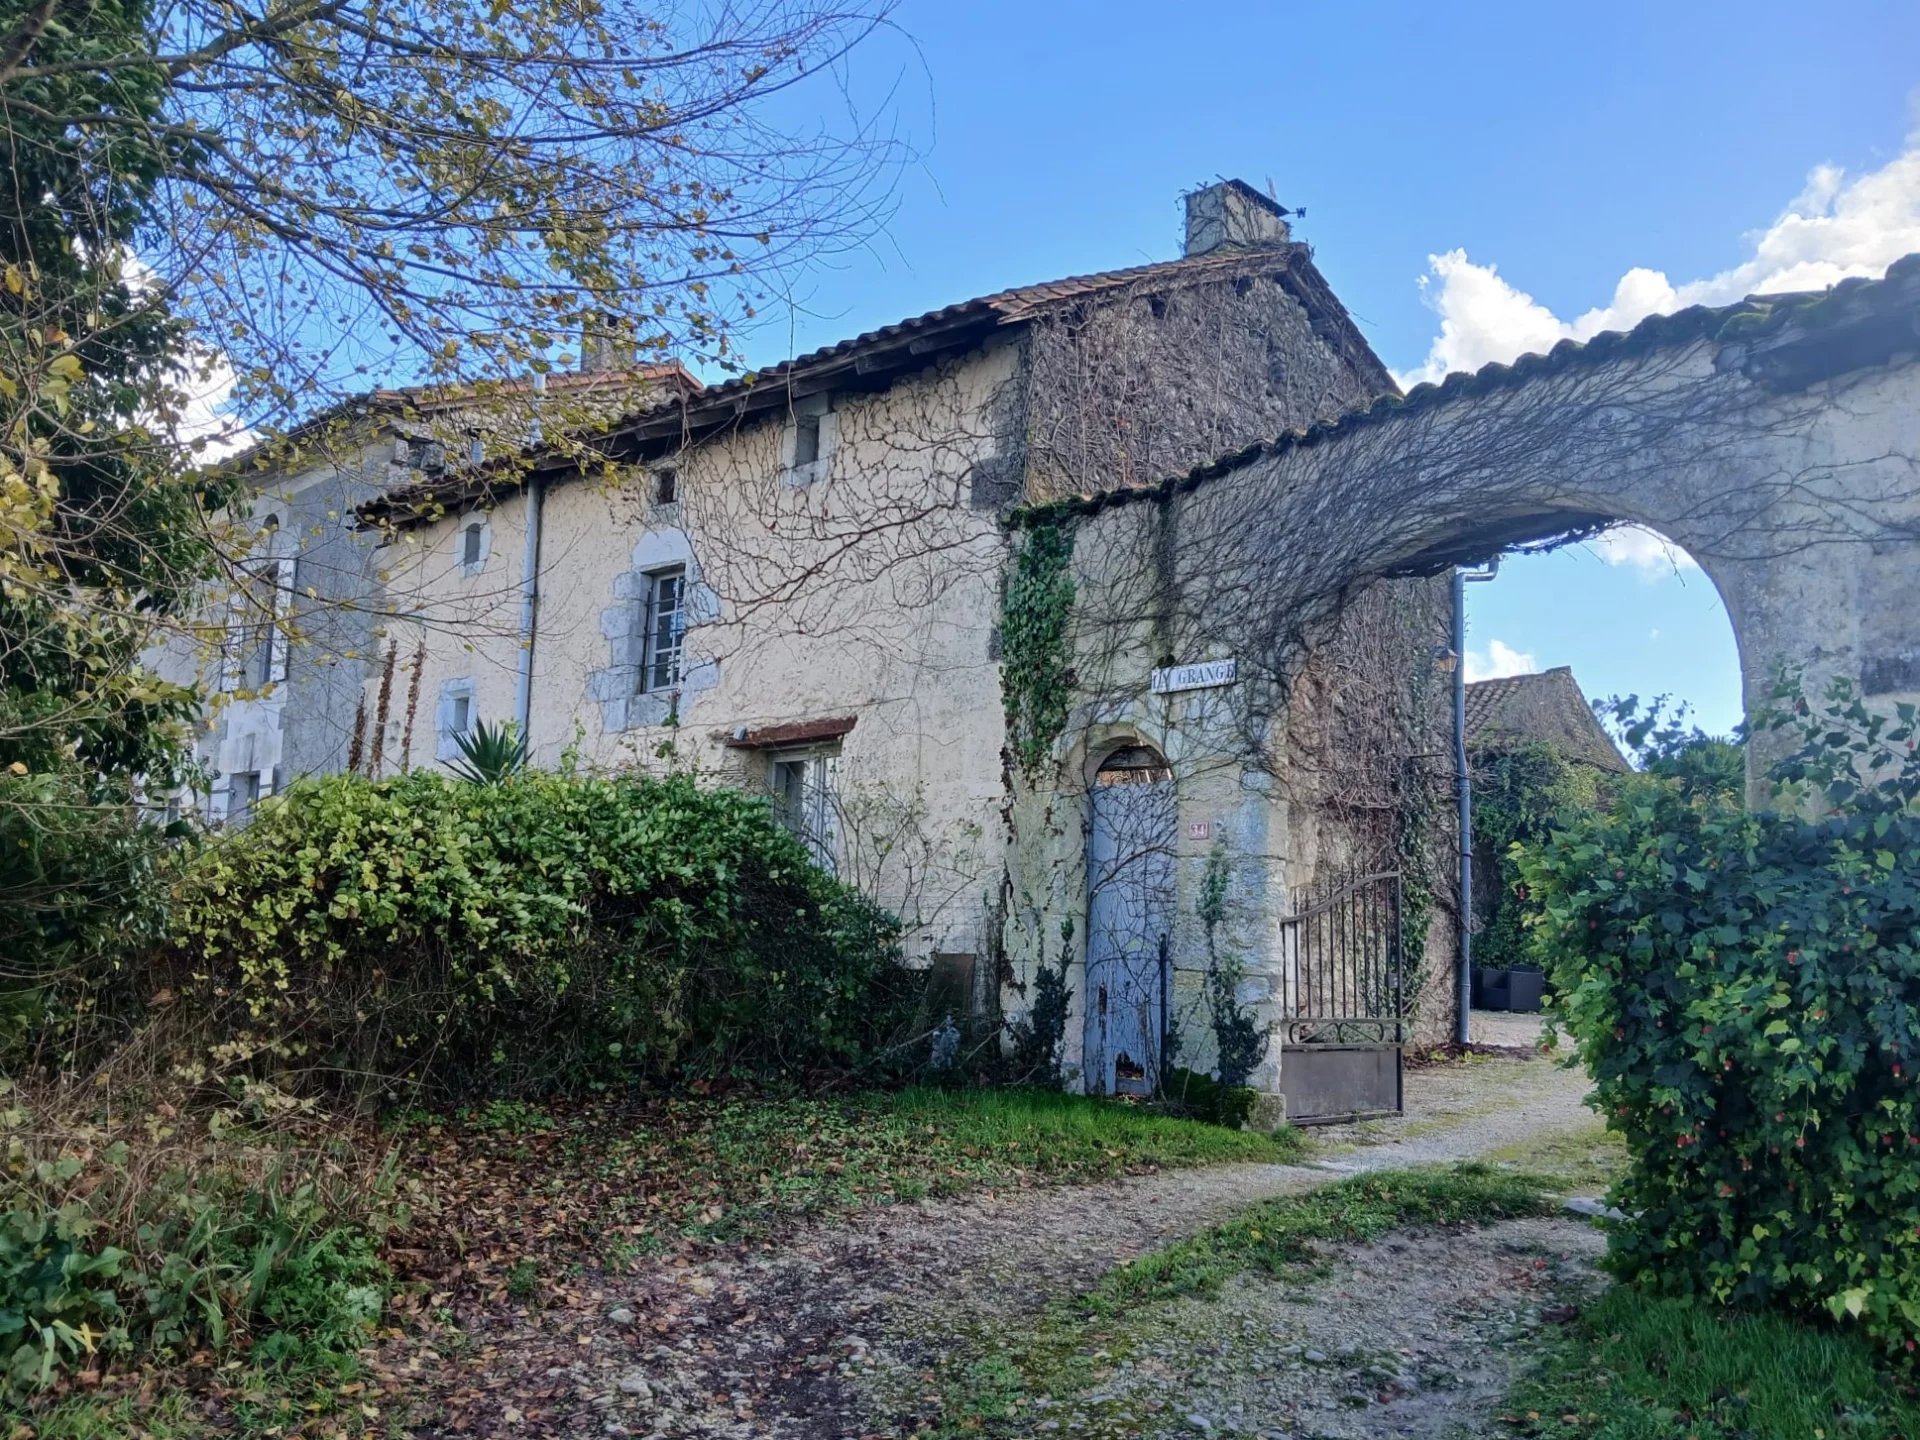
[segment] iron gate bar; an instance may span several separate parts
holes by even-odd
[[[1312,886],[1295,894],[1296,912],[1281,918],[1282,947],[1292,987],[1290,1011],[1281,1021],[1282,1074],[1290,1120],[1316,1125],[1404,1110],[1404,1050],[1407,1032],[1402,876],[1396,871],[1378,871],[1332,878],[1319,895]]]

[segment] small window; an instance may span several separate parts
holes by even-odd
[[[430,475],[442,473],[445,468],[445,455],[444,446],[436,440],[420,438],[409,440],[407,444],[407,463],[409,467]]]
[[[1115,751],[1103,761],[1095,777],[1095,784],[1100,787],[1159,783],[1172,780],[1172,772],[1166,761],[1156,750],[1144,745],[1131,745]]]
[[[809,484],[822,477],[832,457],[838,430],[838,418],[829,395],[819,394],[792,401],[789,422],[783,441],[783,455],[786,476],[790,484]]]
[[[479,718],[473,682],[469,676],[443,682],[436,715],[437,746],[436,755],[441,761],[456,761],[461,758],[460,739],[471,735]]]
[[[669,506],[678,502],[678,469],[673,466],[663,466],[653,470],[651,501],[656,506]]]
[[[479,521],[469,523],[464,529],[462,536],[462,564],[469,566],[478,566],[482,560],[483,527]]]
[[[229,782],[229,794],[226,818],[228,823],[237,825],[245,823],[258,803],[261,791],[260,776],[258,772],[242,772],[231,776]]]
[[[285,552],[278,515],[270,515],[262,522],[253,544],[254,553],[238,564],[238,580],[227,600],[228,621],[222,643],[223,652],[220,683],[221,690],[256,690],[285,679],[289,637],[282,622],[288,611],[295,582],[296,557]]]
[[[830,872],[834,870],[838,828],[835,789],[839,751],[824,749],[775,755],[770,762],[769,785],[777,818],[805,847],[815,864]]]
[[[644,692],[671,689],[680,682],[685,624],[685,567],[676,568],[654,572],[646,577],[644,648],[639,689]]]
[[[821,417],[817,414],[803,414],[795,416],[795,433],[793,462],[796,467],[815,463],[820,457],[820,427]]]

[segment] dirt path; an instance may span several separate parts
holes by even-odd
[[[910,1393],[952,1344],[1030,1318],[1050,1298],[1084,1288],[1112,1266],[1211,1224],[1259,1200],[1328,1183],[1345,1170],[1474,1157],[1585,1120],[1582,1078],[1545,1061],[1496,1060],[1410,1073],[1406,1118],[1322,1132],[1325,1158],[1307,1166],[1249,1165],[1141,1177],[1093,1186],[989,1195],[904,1207],[809,1231],[762,1256],[655,1269],[639,1277],[590,1277],[560,1305],[473,1327],[481,1349],[429,1359],[458,1369],[457,1383],[435,1387],[462,1400],[412,1433],[826,1439],[910,1433],[908,1415],[890,1422],[870,1414],[873,1393]],[[1316,1342],[1281,1340],[1329,1313],[1326,1295],[1286,1310],[1272,1285],[1264,1300],[1240,1286],[1211,1315],[1220,1325],[1246,1327],[1266,1348],[1258,1365],[1210,1364],[1207,1373],[1281,1376],[1304,1365],[1345,1376],[1345,1361],[1383,1348],[1416,1357],[1453,1341],[1381,1327],[1392,1308],[1430,1317],[1447,1307],[1414,1299],[1396,1308],[1377,1288],[1371,1301],[1334,1306],[1356,1326],[1344,1361]],[[1498,1226],[1480,1241],[1482,1284],[1462,1290],[1456,1257],[1419,1251],[1453,1299],[1504,1293],[1512,1272],[1532,1277],[1531,1260],[1516,1270]],[[1276,1406],[1228,1387],[1214,1406],[1222,1416],[1167,1408],[1168,1434],[1203,1433]],[[1167,1340],[1166,1375],[1193,1371],[1197,1355]],[[1155,1435],[1158,1414],[1136,1395],[1140,1427],[1113,1433]],[[1286,1365],[1276,1351],[1296,1343],[1322,1357]],[[1416,1382],[1411,1393],[1439,1393],[1417,1382],[1418,1358],[1394,1370]],[[1525,1245],[1567,1246],[1540,1233],[1523,1235]],[[1447,1310],[1477,1325],[1471,1303]],[[1183,1380],[1199,1399],[1216,1392]],[[1324,1429],[1325,1435],[1397,1432]],[[1364,1275],[1357,1261],[1334,1272]]]

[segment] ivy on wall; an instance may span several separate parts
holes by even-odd
[[[1261,1023],[1251,1009],[1239,1003],[1237,992],[1246,970],[1238,955],[1220,950],[1218,930],[1226,916],[1229,867],[1225,844],[1216,842],[1208,857],[1197,913],[1202,922],[1207,956],[1207,1004],[1215,1041],[1218,1080],[1223,1087],[1243,1087],[1267,1052],[1271,1034],[1267,1026]]]
[[[1427,948],[1435,901],[1435,871],[1434,860],[1436,791],[1419,757],[1411,754],[1402,759],[1394,841],[1397,864],[1401,874],[1401,919],[1403,971],[1402,1009],[1407,1016],[1416,1015],[1428,977]],[[1409,716],[1415,726],[1432,710],[1434,673],[1430,665],[1416,664],[1408,669],[1406,695]]]
[[[1545,744],[1530,741],[1499,752],[1486,752],[1474,757],[1473,837],[1477,861],[1491,856],[1492,873],[1487,876],[1489,908],[1481,913],[1485,925],[1474,941],[1476,962],[1498,969],[1529,963],[1530,939],[1525,921],[1529,908],[1522,899],[1521,874],[1524,851],[1549,839],[1559,818],[1571,809],[1593,811],[1600,799],[1599,773],[1588,766],[1573,764]]]
[[[1071,517],[1045,517],[1028,524],[1003,596],[1001,623],[1001,680],[1009,745],[1029,783],[1037,777],[1068,719],[1073,681],[1069,633],[1075,591],[1071,568],[1074,543]]]

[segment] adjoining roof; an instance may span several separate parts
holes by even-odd
[[[664,448],[675,448],[754,415],[784,408],[797,398],[832,389],[881,389],[905,372],[927,368],[941,355],[969,349],[997,332],[1016,327],[1064,305],[1131,293],[1154,294],[1214,281],[1265,276],[1278,280],[1303,305],[1320,337],[1344,356],[1372,388],[1397,393],[1396,385],[1314,265],[1307,245],[1292,242],[1249,247],[1227,247],[1200,255],[1017,287],[929,311],[688,395],[683,402],[652,406],[616,419],[592,447],[597,456],[624,462]],[[409,516],[477,498],[494,483],[513,489],[527,471],[572,471],[581,465],[578,454],[524,455],[517,475],[447,477],[435,485],[405,487],[360,508],[364,523],[407,523]]]
[[[1496,752],[1529,742],[1543,744],[1567,760],[1614,773],[1627,773],[1631,768],[1593,712],[1569,667],[1561,666],[1542,672],[1470,682],[1465,687],[1467,741],[1471,749]]]
[[[1248,446],[1150,486],[1137,486],[1048,501],[1014,512],[1013,524],[1027,524],[1066,513],[1092,513],[1108,506],[1165,497],[1224,476],[1262,459],[1300,447],[1341,439],[1368,425],[1384,423],[1455,400],[1517,385],[1576,366],[1595,365],[1623,356],[1707,340],[1723,345],[1717,366],[1737,369],[1763,387],[1791,391],[1846,371],[1883,363],[1912,349],[1920,327],[1920,252],[1893,262],[1882,279],[1849,278],[1824,291],[1752,296],[1724,307],[1697,306],[1644,320],[1626,332],[1606,331],[1584,342],[1563,340],[1544,355],[1529,352],[1509,364],[1495,362],[1473,372],[1454,372],[1437,384],[1425,382],[1406,393],[1386,392],[1370,404]]]
[[[532,376],[451,385],[441,384],[380,388],[335,402],[281,435],[267,438],[219,462],[222,469],[234,469],[293,446],[330,425],[364,419],[377,415],[424,417],[481,403],[519,401],[524,405],[536,391]],[[697,393],[703,384],[675,360],[612,369],[551,372],[545,376],[544,392],[585,406],[589,413],[603,405],[616,415],[634,411],[634,394],[659,386],[668,394]],[[503,430],[525,429],[506,423]],[[508,441],[520,440],[519,434],[509,434]]]

